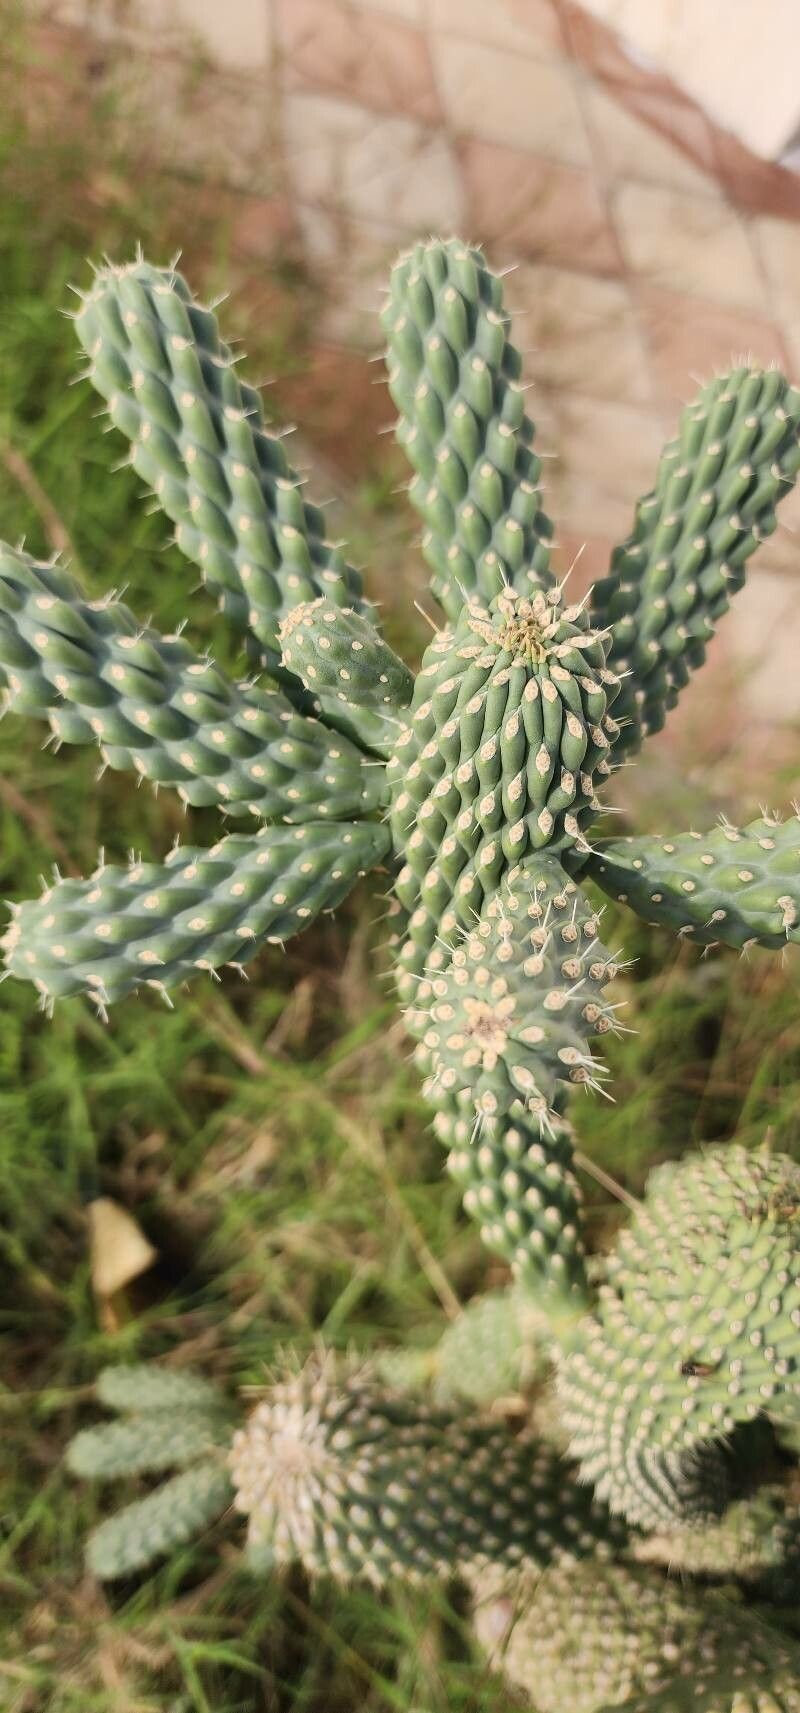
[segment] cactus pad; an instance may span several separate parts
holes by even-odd
[[[552,1452],[524,1435],[516,1437],[500,1425],[428,1407],[418,1399],[386,1391],[367,1379],[355,1377],[336,1385],[325,1371],[310,1370],[273,1388],[234,1438],[231,1459],[237,1507],[249,1517],[249,1538],[256,1550],[263,1544],[278,1563],[301,1562],[310,1570],[346,1579],[361,1575],[379,1586],[390,1579],[449,1574],[459,1567],[494,1563],[510,1567],[525,1561],[540,1566],[560,1557],[571,1558],[614,1536],[607,1515],[570,1479],[568,1467]]]
[[[796,1713],[800,1710],[800,1650],[738,1608],[709,1596],[702,1598],[644,1571],[587,1560],[570,1567],[552,1566],[537,1580],[526,1574],[478,1600],[476,1627],[491,1655],[510,1680],[533,1695],[539,1713],[609,1713],[613,1707],[639,1713],[670,1709],[710,1713]]]
[[[223,1407],[224,1400],[217,1386],[201,1375],[188,1369],[171,1369],[146,1363],[110,1365],[99,1372],[96,1384],[97,1398],[111,1409],[136,1414],[167,1410],[184,1411],[202,1411],[215,1417]]]
[[[87,1566],[99,1580],[109,1580],[134,1574],[159,1558],[188,1543],[219,1519],[230,1505],[232,1494],[230,1477],[223,1463],[205,1460],[170,1479],[144,1498],[134,1502],[101,1524],[90,1534],[87,1546]]]
[[[651,1528],[710,1512],[697,1455],[707,1454],[739,1424],[764,1414],[779,1422],[800,1419],[800,1169],[787,1157],[728,1145],[659,1168],[651,1175],[645,1202],[620,1236],[608,1260],[596,1318],[588,1316],[562,1366],[559,1382],[564,1422],[584,1475],[613,1508]],[[678,1494],[664,1491],[662,1507],[655,1485],[665,1466],[682,1480]]]
[[[633,1550],[638,1563],[660,1565],[672,1573],[707,1578],[726,1578],[757,1585],[761,1596],[767,1591],[778,1602],[784,1599],[795,1605],[800,1567],[800,1511],[782,1487],[764,1487],[754,1494],[731,1504],[716,1524],[663,1531],[636,1541]]]
[[[206,1454],[230,1437],[229,1423],[221,1416],[216,1422],[202,1411],[183,1411],[164,1410],[151,1412],[144,1416],[83,1430],[69,1444],[66,1463],[73,1474],[94,1479],[115,1479],[122,1476],[180,1468]]]
[[[473,1300],[446,1329],[436,1348],[433,1384],[436,1399],[446,1404],[460,1398],[479,1406],[526,1389],[544,1370],[547,1364],[550,1335],[549,1320],[537,1299],[520,1286],[502,1291],[490,1292]]]

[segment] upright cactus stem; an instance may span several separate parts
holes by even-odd
[[[418,245],[395,264],[383,320],[388,342],[389,388],[400,414],[397,433],[415,473],[408,492],[424,523],[422,549],[431,573],[431,589],[451,622],[456,619],[464,601],[474,597],[488,605],[510,583],[520,594],[548,587],[552,526],[541,507],[541,462],[533,449],[534,427],[525,412],[521,357],[509,340],[510,320],[504,309],[501,282],[488,268],[481,252],[456,240]]]
[[[197,974],[235,968],[308,926],[375,865],[389,871],[396,986],[439,1138],[469,1215],[514,1282],[468,1310],[439,1348],[411,1364],[412,1396],[373,1378],[316,1366],[271,1387],[243,1427],[197,1378],[134,1368],[103,1376],[99,1393],[124,1419],[80,1433],[68,1457],[80,1476],[145,1478],[176,1471],[94,1532],[88,1557],[98,1577],[134,1574],[235,1509],[247,1516],[251,1563],[373,1581],[459,1574],[478,1592],[477,1624],[496,1658],[499,1621],[507,1673],[552,1713],[800,1713],[797,1651],[752,1615],[668,1581],[669,1557],[704,1583],[756,1596],[777,1619],[798,1565],[797,1503],[783,1477],[800,1422],[800,1170],[785,1156],[719,1145],[654,1172],[642,1204],[603,1261],[587,1259],[573,1141],[574,1095],[608,1090],[600,1047],[622,1025],[611,985],[621,965],[584,880],[695,943],[779,949],[800,938],[800,840],[797,813],[673,835],[604,839],[596,831],[608,779],[675,705],[800,468],[800,393],[777,372],[743,364],[705,386],[687,409],[604,579],[574,604],[552,573],[539,458],[501,284],[479,251],[455,239],[416,244],[395,266],[385,313],[389,380],[440,622],[415,676],[384,639],[356,572],[326,531],[216,325],[177,272],[137,262],[100,269],[75,318],[88,370],[145,481],[266,678],[234,684],[186,640],[144,626],[116,599],[87,600],[64,568],[0,546],[0,690],[8,710],[46,720],[57,741],[98,744],[104,763],[175,788],[186,803],[259,818],[261,828],[123,867],[101,864],[88,880],[56,879],[39,900],[16,903],[2,943],[7,973],[36,983],[44,1002],[85,993],[101,1010],[144,987],[165,995]],[[502,1419],[509,1392],[514,1407],[539,1411],[544,1440]],[[464,1398],[496,1413],[462,1413]]]
[[[707,644],[732,595],[744,584],[747,563],[762,540],[776,529],[776,506],[794,485],[800,466],[800,392],[777,371],[741,366],[708,384],[682,414],[678,436],[662,453],[654,490],[639,501],[632,533],[613,553],[609,574],[593,588],[593,613],[597,622],[610,626],[612,638],[610,664],[624,677],[618,712],[621,722],[619,750],[634,752],[647,734],[660,729],[693,670],[703,664]]]

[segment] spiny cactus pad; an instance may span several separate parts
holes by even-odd
[[[539,1300],[522,1286],[488,1292],[471,1300],[445,1328],[437,1343],[426,1348],[394,1348],[380,1353],[375,1371],[388,1388],[415,1391],[429,1386],[437,1402],[448,1407],[460,1401],[482,1406],[521,1393],[543,1374],[549,1363],[550,1321]]]
[[[45,1001],[77,993],[88,993],[102,1008],[145,985],[165,992],[199,970],[211,973],[224,964],[244,965],[266,943],[277,944],[301,931],[320,911],[334,909],[358,879],[385,856],[389,838],[380,823],[313,823],[291,828],[266,827],[255,836],[231,835],[209,850],[176,845],[163,864],[133,862],[127,869],[104,867],[87,880],[59,880],[39,898],[18,908],[3,941],[8,973],[35,981]]]
[[[58,742],[99,744],[104,763],[114,768],[133,769],[154,783],[173,786],[187,805],[217,805],[229,814],[251,813],[263,819],[295,822],[326,818],[334,820],[373,812],[381,803],[382,775],[347,738],[297,710],[282,691],[231,683],[209,657],[199,657],[182,636],[164,637],[150,627],[140,625],[127,607],[111,598],[89,603],[63,568],[0,545],[0,685],[12,710],[47,718]]]
[[[138,1415],[162,1410],[187,1411],[201,1411],[215,1417],[224,1406],[224,1400],[219,1388],[202,1375],[188,1369],[170,1369],[148,1362],[108,1366],[99,1372],[96,1383],[97,1398],[111,1409]]]
[[[800,1169],[787,1157],[728,1144],[656,1169],[649,1182],[646,1200],[619,1237],[608,1262],[596,1316],[587,1316],[563,1362],[559,1380],[563,1419],[584,1476],[613,1509],[650,1528],[713,1512],[713,1500],[696,1460],[743,1423],[764,1414],[780,1422],[800,1419]]]
[[[491,1292],[473,1300],[446,1329],[437,1346],[433,1385],[436,1398],[444,1404],[460,1398],[480,1406],[525,1389],[543,1372],[547,1365],[550,1330],[548,1318],[538,1299],[520,1286],[508,1290]]]
[[[277,1563],[301,1562],[307,1569],[343,1578],[364,1577],[378,1585],[391,1579],[449,1575],[460,1567],[497,1564],[509,1567],[525,1562],[540,1566],[562,1557],[573,1558],[614,1537],[614,1526],[586,1492],[571,1481],[569,1469],[553,1451],[498,1424],[429,1407],[420,1400],[387,1391],[366,1377],[336,1383],[325,1370],[311,1369],[273,1388],[234,1438],[231,1459],[237,1507],[249,1517],[249,1540],[254,1550],[268,1549]]]
[[[179,1468],[182,1472],[112,1516],[91,1532],[87,1545],[88,1568],[101,1580],[132,1574],[189,1541],[221,1516],[230,1503],[232,1490],[224,1456],[232,1433],[232,1412],[222,1392],[199,1374],[171,1371],[148,1363],[105,1368],[98,1377],[97,1396],[111,1408],[122,1412],[122,1420],[79,1431],[67,1447],[66,1462],[72,1473],[85,1479],[102,1481]]]
[[[432,590],[449,618],[455,618],[464,600],[476,595],[488,604],[509,583],[522,592],[548,586],[552,527],[541,506],[541,463],[533,448],[534,428],[524,409],[521,358],[509,340],[510,321],[504,310],[501,282],[488,268],[481,252],[456,240],[419,244],[399,259],[392,273],[389,298],[382,317],[388,343],[389,388],[399,414],[397,436],[415,472],[408,492],[425,525],[421,548],[430,569]]]
[[[679,1713],[798,1713],[800,1702],[800,1650],[737,1607],[714,1598],[696,1596],[671,1581],[640,1570],[587,1559],[570,1567],[551,1566],[537,1579],[527,1574],[479,1594],[475,1625],[492,1658],[510,1679],[533,1696],[538,1713],[610,1713],[613,1707],[629,1713]]]
[[[83,1430],[71,1442],[65,1459],[72,1474],[91,1479],[115,1479],[121,1476],[161,1472],[194,1462],[230,1437],[230,1423],[225,1417],[213,1418],[199,1410],[176,1411],[170,1409],[152,1411],[142,1416]]]
[[[707,834],[688,832],[667,840],[660,837],[630,838],[610,842],[588,859],[585,870],[608,893],[631,906],[645,920],[675,929],[698,944],[711,944],[718,941],[743,949],[755,945],[779,948],[800,939],[800,811],[787,818],[763,815],[740,830],[725,820]]]
[[[730,1505],[718,1522],[704,1527],[686,1527],[663,1531],[634,1541],[633,1552],[637,1562],[662,1566],[672,1573],[719,1579],[724,1578],[755,1584],[777,1602],[785,1600],[795,1605],[800,1574],[800,1509],[782,1487],[767,1487]]]
[[[613,553],[609,575],[594,586],[591,606],[597,624],[611,628],[610,665],[624,677],[618,708],[620,751],[635,751],[646,734],[660,729],[693,670],[704,663],[706,646],[733,593],[743,586],[748,558],[776,526],[776,506],[791,489],[800,469],[800,393],[775,370],[764,372],[747,365],[709,383],[682,414],[678,436],[662,453],[654,490],[638,503],[633,532]]]

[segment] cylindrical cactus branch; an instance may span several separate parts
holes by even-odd
[[[715,1493],[703,1463],[737,1426],[763,1415],[778,1423],[800,1420],[800,1170],[790,1158],[728,1144],[658,1168],[649,1181],[647,1196],[607,1259],[597,1312],[579,1326],[561,1366],[559,1384],[563,1420],[584,1476],[613,1509],[651,1530],[721,1511],[724,1488]]]
[[[106,765],[133,770],[156,784],[174,787],[187,805],[217,805],[229,814],[251,813],[261,819],[294,822],[325,818],[335,820],[376,811],[382,797],[382,774],[347,737],[298,712],[282,690],[232,683],[210,658],[198,656],[182,635],[165,636],[139,623],[127,607],[112,598],[87,602],[72,577],[60,566],[40,563],[0,542],[0,684],[10,710],[46,718],[58,742],[98,744]]]
[[[396,434],[415,472],[408,494],[424,523],[422,550],[431,573],[431,589],[450,620],[455,619],[464,601],[477,597],[487,605],[509,584],[524,594],[549,586],[552,526],[541,507],[541,462],[533,448],[534,428],[524,409],[521,357],[510,341],[500,279],[489,270],[481,252],[457,240],[419,244],[396,262],[382,319],[387,338],[389,388],[400,415]]]
[[[647,734],[660,729],[693,670],[703,664],[707,645],[733,594],[743,586],[748,559],[776,526],[776,506],[793,486],[800,468],[800,392],[778,372],[744,365],[709,383],[683,412],[677,438],[664,448],[653,490],[638,503],[632,534],[614,551],[608,576],[595,585],[591,601],[595,623],[611,629],[610,665],[623,677],[623,687],[616,710],[620,725],[618,752],[634,752]]]
[[[764,814],[740,830],[725,820],[705,835],[694,831],[667,838],[654,836],[611,841],[587,859],[583,869],[603,890],[629,905],[647,921],[672,928],[695,943],[708,945],[718,941],[744,950],[756,944],[776,949],[800,938],[800,810],[786,819]]]
[[[129,265],[100,268],[74,319],[88,361],[87,374],[106,402],[111,420],[131,442],[130,461],[174,524],[177,544],[199,567],[204,580],[238,628],[252,636],[260,662],[273,672],[282,672],[278,628],[284,614],[299,603],[323,595],[337,605],[363,610],[361,577],[327,536],[323,512],[303,498],[301,481],[288,460],[280,437],[266,430],[260,394],[238,378],[235,358],[221,338],[214,312],[195,301],[185,281],[174,268],[158,269],[139,259]],[[355,715],[350,723],[370,742],[374,724]]]
[[[243,966],[266,944],[280,944],[304,930],[321,911],[335,909],[356,882],[388,852],[388,835],[381,823],[309,823],[299,827],[267,827],[254,836],[230,835],[209,850],[176,845],[162,865],[132,860],[127,869],[101,866],[88,880],[58,880],[38,898],[17,908],[2,943],[8,973],[34,982],[46,1003],[73,994],[88,994],[101,1009],[146,985],[163,993],[199,972],[213,973],[224,965]]]
[[[792,1642],[737,1605],[710,1594],[701,1595],[645,1570],[589,1559],[567,1566],[554,1565],[536,1578],[528,1572],[515,1578],[483,1577],[477,1592],[475,1621],[478,1634],[495,1666],[533,1699],[538,1713],[609,1713],[616,1707],[627,1713],[798,1713],[800,1702],[800,1650]]]

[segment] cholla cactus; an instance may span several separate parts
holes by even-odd
[[[101,1008],[145,986],[164,994],[196,973],[243,966],[266,944],[283,942],[340,901],[361,873],[387,864],[395,883],[397,984],[451,1167],[488,1244],[561,1309],[588,1302],[567,1105],[572,1088],[602,1081],[595,1039],[617,1026],[606,988],[617,967],[580,883],[588,877],[650,919],[669,922],[696,942],[779,945],[800,937],[800,821],[764,818],[740,832],[726,824],[706,836],[597,842],[601,787],[674,703],[799,469],[800,394],[777,373],[741,367],[705,387],[687,411],[605,579],[587,601],[572,605],[550,570],[551,526],[542,508],[541,471],[500,285],[478,252],[455,240],[419,245],[396,264],[385,312],[390,390],[399,411],[398,436],[415,469],[409,495],[424,519],[423,549],[443,618],[415,679],[380,636],[357,574],[332,543],[215,324],[176,272],[136,263],[100,269],[75,318],[90,377],[131,447],[130,456],[268,682],[234,684],[186,642],[140,626],[116,599],[87,603],[66,571],[9,548],[0,551],[0,679],[9,707],[47,719],[59,742],[98,742],[104,762],[175,788],[186,800],[264,822],[258,831],[230,833],[208,852],[179,847],[163,862],[101,867],[87,881],[55,881],[40,900],[17,905],[4,941],[7,971],[35,982],[45,1001],[84,992]]]
[[[380,865],[392,875],[397,987],[449,1165],[488,1246],[509,1264],[516,1283],[492,1377],[473,1378],[492,1315],[479,1309],[453,1336],[473,1400],[526,1383],[527,1315],[537,1314],[534,1363],[556,1359],[561,1418],[585,1488],[550,1445],[361,1379],[308,1371],[273,1388],[235,1439],[229,1466],[257,1564],[291,1560],[342,1575],[514,1573],[537,1633],[560,1625],[535,1684],[540,1706],[683,1708],[690,1683],[706,1713],[797,1708],[795,1656],[753,1627],[739,1632],[721,1608],[680,1599],[659,1571],[638,1566],[631,1528],[677,1539],[690,1523],[714,1531],[736,1489],[737,1435],[759,1415],[789,1432],[800,1416],[800,1258],[796,1234],[798,1171],[786,1160],[720,1151],[657,1173],[647,1200],[607,1263],[596,1303],[587,1279],[569,1111],[573,1090],[602,1087],[597,1041],[619,1026],[608,989],[618,968],[585,881],[700,944],[779,947],[800,939],[800,818],[764,815],[747,826],[643,839],[600,839],[601,791],[673,707],[800,469],[800,394],[777,373],[742,365],[704,387],[687,410],[604,580],[576,604],[553,576],[535,443],[500,285],[479,252],[455,240],[418,245],[395,266],[385,313],[389,382],[441,620],[415,679],[382,638],[357,574],[331,542],[207,310],[176,272],[135,263],[99,271],[75,318],[90,377],[131,446],[130,457],[266,680],[234,684],[184,640],[141,627],[116,599],[86,602],[65,569],[0,549],[0,681],[10,708],[46,719],[59,742],[98,743],[104,763],[175,788],[186,801],[264,824],[229,834],[209,851],[177,847],[164,862],[100,867],[87,881],[56,879],[41,899],[17,905],[3,944],[8,974],[35,981],[45,1003],[82,992],[101,1009],[145,986],[163,995],[195,974],[243,964],[337,905],[360,875]],[[231,1423],[201,1398],[158,1396],[147,1407],[115,1381],[128,1421],[78,1438],[71,1456],[76,1471],[183,1471],[97,1532],[91,1554],[98,1575],[123,1574],[187,1537],[228,1505],[232,1479],[219,1452]],[[445,1348],[421,1369],[453,1397]],[[599,1663],[592,1627],[617,1639]]]

